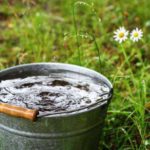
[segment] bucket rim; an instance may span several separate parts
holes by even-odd
[[[30,63],[13,66],[2,70],[0,70],[0,74],[2,73],[16,69],[18,69],[24,67],[34,66],[41,65],[46,66],[44,65],[53,66],[59,66],[61,68],[62,66],[63,70],[65,68],[67,68],[68,71],[72,71],[79,72],[81,69],[83,74],[84,73],[88,75],[87,73],[93,74],[94,75],[100,78],[98,79],[102,81],[110,88],[109,95],[110,93],[110,95],[107,100],[107,101],[102,102],[98,104],[97,103],[94,105],[90,107],[89,105],[89,108],[87,110],[83,109],[80,111],[74,111],[73,113],[69,113],[65,112],[61,114],[61,113],[56,114],[52,115],[43,116],[41,117],[36,117],[39,119],[48,118],[65,117],[74,116],[89,112],[104,105],[107,105],[112,97],[113,93],[113,86],[112,84],[107,77],[106,77],[100,73],[96,71],[82,66],[77,66],[79,65],[65,63],[51,62],[42,62],[38,63]]]

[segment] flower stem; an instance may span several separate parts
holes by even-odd
[[[75,29],[76,41],[77,46],[78,50],[78,59],[77,60],[79,65],[81,66],[81,58],[80,45],[79,41],[78,30],[75,16],[75,6],[73,3],[73,21]]]
[[[129,67],[132,78],[134,78],[134,77],[131,65],[129,59],[123,46],[122,44],[121,46],[121,50],[123,54],[125,59],[125,63],[127,63],[128,67]]]
[[[102,65],[100,53],[99,47],[97,42],[95,36],[92,35],[95,46],[95,47],[97,51],[99,64],[99,71],[101,72]]]

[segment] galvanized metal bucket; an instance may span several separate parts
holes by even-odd
[[[88,110],[78,111],[73,113],[59,114],[38,118],[36,122],[32,122],[21,118],[17,118],[13,117],[0,113],[0,150],[98,150],[98,145],[104,124],[104,120],[105,118],[108,105],[112,96],[112,85],[107,78],[100,74],[96,72],[86,68],[73,65],[57,63],[37,63],[33,64],[29,64],[13,67],[2,71],[0,71],[0,81],[3,80],[17,78],[21,78],[29,76],[42,75],[49,75],[52,73],[56,73],[61,75],[61,76],[81,79],[90,82],[94,82],[98,84],[102,82],[108,85],[110,89],[110,97],[104,101],[95,105],[91,106]]]

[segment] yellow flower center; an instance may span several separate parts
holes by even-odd
[[[119,33],[119,38],[123,38],[124,37],[124,33],[122,32]]]
[[[135,32],[133,35],[135,38],[139,36],[138,32]]]

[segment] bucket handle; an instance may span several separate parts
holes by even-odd
[[[12,105],[10,104],[4,103],[0,103],[0,113],[2,113],[12,116],[16,117],[23,118],[33,121],[35,121],[39,112],[37,111],[39,110],[33,109],[29,109],[17,106]]]

